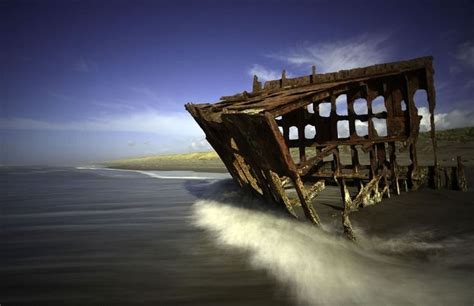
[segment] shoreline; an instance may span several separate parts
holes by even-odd
[[[196,172],[219,173],[228,173],[227,169],[224,166],[220,167],[204,167],[194,166],[181,165],[183,166],[176,165],[153,167],[145,167],[121,166],[113,166],[103,165],[102,164],[103,168],[118,170],[152,171],[191,171]]]

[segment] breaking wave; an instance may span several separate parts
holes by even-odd
[[[200,200],[193,205],[192,221],[194,225],[209,232],[219,246],[244,251],[248,256],[250,264],[256,268],[263,269],[273,276],[279,283],[286,287],[300,304],[323,305],[429,305],[464,304],[471,305],[474,300],[473,288],[474,280],[472,274],[462,269],[455,269],[455,257],[443,258],[454,248],[462,248],[466,241],[456,240],[429,242],[430,232],[408,233],[402,237],[383,238],[363,236],[357,245],[333,234],[330,228],[325,232],[316,229],[311,225],[289,219],[272,212],[252,209],[223,201]],[[470,250],[465,252],[463,260],[472,263],[472,239],[469,239]],[[434,255],[417,258],[409,256],[398,256],[418,252]]]

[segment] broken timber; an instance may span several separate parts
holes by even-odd
[[[279,204],[295,217],[294,206],[300,205],[306,217],[317,226],[322,223],[311,202],[326,185],[339,185],[344,206],[342,221],[345,234],[351,239],[355,239],[348,214],[361,206],[380,202],[383,196],[400,193],[400,183],[405,191],[414,190],[425,184],[437,189],[444,188],[466,190],[467,186],[463,166],[459,157],[457,167],[445,168],[439,166],[437,159],[434,112],[436,103],[433,77],[432,56],[317,75],[314,66],[311,75],[289,79],[283,70],[282,79],[267,81],[263,86],[254,75],[253,91],[224,97],[216,104],[186,104],[186,108],[204,131],[208,141],[219,155],[237,184],[272,202]],[[421,120],[413,98],[417,90],[426,90],[428,103],[433,164],[428,166],[420,166],[417,157],[416,146]],[[291,181],[298,197],[292,199],[287,195],[285,186]],[[350,164],[341,163],[341,151],[345,148],[350,151]],[[404,153],[409,156],[407,165],[401,165],[397,157]],[[358,157],[362,154],[368,154],[369,164],[363,165]],[[357,193],[352,197],[347,186],[357,187]],[[298,151],[299,158],[293,158],[290,153],[293,148]],[[381,108],[374,105],[376,98],[382,99]],[[335,103],[340,95],[347,98],[341,103]],[[345,129],[348,135],[341,135]],[[366,128],[365,134],[359,131]],[[325,112],[324,106],[331,110]]]

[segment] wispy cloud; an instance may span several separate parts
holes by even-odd
[[[454,53],[454,57],[462,63],[464,67],[473,68],[474,68],[474,41],[467,41],[459,45],[458,45],[455,55]]]
[[[147,99],[148,100],[152,101],[157,102],[161,100],[156,92],[150,88],[145,86],[133,86],[129,88],[134,92]]]
[[[53,91],[50,91],[48,92],[50,96],[61,101],[75,103],[82,102],[84,102],[79,99],[72,96],[57,92]]]
[[[257,75],[260,82],[261,81],[266,81],[280,79],[281,77],[281,71],[279,71],[267,68],[261,65],[256,64],[255,63],[249,71],[249,76]],[[288,78],[290,75],[287,74]]]
[[[96,106],[102,111],[127,111],[129,112],[153,108],[153,104],[161,103],[164,99],[160,99],[158,95],[150,89],[146,87],[131,87],[130,89],[138,96],[131,98],[121,98],[111,97],[96,99],[97,98],[81,97],[54,91],[48,91],[49,96],[59,101],[84,105],[86,103],[92,106]]]
[[[74,70],[79,71],[77,72],[89,73],[87,72],[97,71],[97,64],[94,62],[83,57],[81,57],[75,62],[74,66]]]
[[[92,105],[99,107],[105,110],[114,111],[131,111],[135,110],[141,106],[143,107],[147,105],[145,104],[133,103],[125,102],[121,102],[117,99],[114,100],[118,102],[110,102],[92,101],[91,104]]]
[[[329,41],[310,44],[307,43],[295,48],[275,54],[271,54],[270,57],[284,61],[295,66],[308,66],[316,65],[318,72],[328,72],[361,67],[384,62],[391,57],[392,51],[389,44],[384,43],[389,39],[390,35],[373,35],[365,34],[357,37],[344,40]]]
[[[0,129],[5,130],[29,130],[72,131],[99,131],[122,132],[142,132],[159,134],[169,136],[179,136],[196,137],[203,136],[203,133],[197,124],[193,121],[187,113],[180,112],[165,113],[152,109],[143,112],[121,115],[95,117],[77,121],[60,122],[48,121],[17,117],[0,119]]]
[[[472,76],[472,72],[474,68],[474,41],[467,41],[458,45],[455,52],[452,56],[458,61],[450,67],[450,73],[453,75],[458,75],[464,72],[465,80],[464,78],[465,83],[463,87],[464,89],[469,90],[474,87],[474,79]]]
[[[472,78],[468,80],[464,86],[465,89],[469,89],[474,87],[474,78]]]
[[[299,69],[303,67],[307,68],[309,74],[309,67],[315,65],[318,72],[329,72],[366,66],[379,63],[386,62],[392,55],[391,45],[384,43],[391,37],[388,35],[374,35],[364,34],[351,39],[313,43],[306,43],[294,48],[267,55],[268,57],[282,61],[285,66],[289,65],[295,69]],[[248,71],[250,76],[257,75],[260,81],[265,81],[279,79],[281,78],[281,71],[269,68],[259,64],[254,64]],[[291,73],[286,72],[288,77],[292,77]]]
[[[449,73],[452,75],[457,75],[462,72],[461,68],[460,68],[456,65],[451,65],[449,68]]]

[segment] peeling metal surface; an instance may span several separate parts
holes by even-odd
[[[305,216],[314,224],[320,226],[321,222],[311,200],[317,201],[317,195],[328,185],[339,185],[344,208],[342,219],[344,231],[348,238],[356,240],[349,218],[350,212],[362,206],[380,202],[382,198],[400,194],[402,185],[404,191],[416,190],[424,185],[439,189],[444,188],[459,190],[468,189],[460,157],[457,167],[445,168],[438,166],[434,117],[436,102],[433,74],[432,56],[324,74],[317,74],[314,66],[310,75],[291,79],[283,72],[280,80],[267,81],[263,86],[256,75],[253,80],[253,91],[223,97],[215,104],[186,104],[186,108],[204,131],[208,141],[216,151],[239,186],[283,207],[291,216],[296,217],[293,207],[297,205],[302,207]],[[416,149],[421,119],[413,96],[419,90],[425,90],[430,116],[433,166],[419,166]],[[400,166],[397,157],[408,152],[409,166]],[[350,163],[342,163],[340,150],[350,150]],[[290,181],[298,196],[290,199],[285,188]],[[360,162],[360,157],[368,153],[369,162],[366,166]],[[354,187],[359,191],[352,197],[347,186]],[[293,157],[290,150],[298,150],[298,156]],[[336,102],[340,96],[346,97],[342,102]]]

